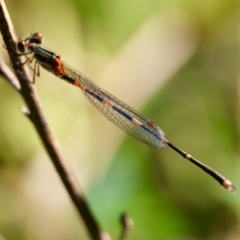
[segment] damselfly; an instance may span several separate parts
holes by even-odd
[[[87,98],[106,118],[126,133],[143,142],[148,145],[158,148],[163,148],[168,146],[178,153],[184,158],[187,159],[211,176],[217,181],[226,189],[234,194],[236,191],[234,185],[227,179],[214,170],[194,158],[189,154],[181,150],[170,142],[169,142],[161,128],[152,121],[144,117],[135,110],[111,94],[99,87],[89,79],[82,74],[65,63],[61,58],[61,56],[56,54],[41,47],[42,41],[42,36],[39,32],[34,34],[18,42],[17,47],[21,54],[25,55],[32,54],[32,56],[25,62],[31,62],[35,59],[34,70],[34,81],[35,79],[35,75],[39,76],[39,67],[40,65],[46,70],[52,73],[58,77],[72,84],[81,89]]]

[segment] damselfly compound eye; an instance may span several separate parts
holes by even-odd
[[[24,53],[27,51],[28,43],[25,42],[27,41],[19,41],[17,44],[17,48],[19,52]]]
[[[42,44],[43,37],[41,33],[35,33],[30,37],[29,38],[29,42],[38,44]]]

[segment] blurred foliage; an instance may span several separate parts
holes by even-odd
[[[27,0],[7,0],[6,3],[19,36],[25,36],[31,32],[40,31],[45,37],[44,46],[62,55],[66,62],[83,72],[101,86],[156,122],[163,129],[170,141],[226,176],[239,188],[239,16],[238,1],[215,0],[207,1],[173,0],[116,1],[82,0],[43,0],[39,2]],[[151,148],[120,132],[92,108],[80,94],[78,90],[42,70],[40,79],[36,83],[43,107],[52,128],[56,134],[75,172],[100,225],[116,240],[120,233],[119,219],[121,212],[125,211],[133,218],[135,225],[128,235],[130,240],[181,239],[211,239],[232,240],[239,239],[240,229],[239,195],[234,196],[225,191],[203,172],[169,149],[163,151]],[[0,131],[0,237],[7,240],[48,239],[89,239],[83,224],[76,213],[31,124],[18,110],[25,103],[5,80],[1,77],[0,86],[0,100],[1,104]],[[8,61],[6,50],[2,48],[1,54]]]

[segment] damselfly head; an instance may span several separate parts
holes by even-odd
[[[21,40],[17,43],[17,47],[18,51],[22,52],[20,53],[25,53],[29,51],[30,48],[31,50],[31,46],[35,44],[39,45],[42,44],[43,38],[42,34],[40,33],[35,33],[23,40]]]

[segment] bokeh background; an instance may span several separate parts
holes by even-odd
[[[99,85],[157,123],[164,131],[170,141],[226,176],[240,189],[239,126],[239,37],[240,30],[239,5],[238,0],[212,0],[208,1],[174,0],[40,0],[7,0],[6,3],[17,33],[19,37],[25,37],[34,32],[41,32],[45,38],[42,46],[61,55],[65,62],[82,72]],[[93,108],[78,89],[62,81],[42,69],[35,85],[48,121],[72,167],[99,223],[116,240],[120,233],[119,216],[124,210],[134,219],[135,225],[129,233],[129,240],[183,239],[188,240],[208,239],[227,240],[240,239],[240,197],[229,193],[206,174],[168,148],[164,150],[155,149],[138,142],[119,130]],[[21,98],[5,80],[1,78],[0,87],[0,238],[8,240],[34,240],[89,239],[83,223],[79,218],[32,125],[18,108],[26,105]],[[9,62],[6,50],[2,48],[1,53],[6,61]]]

